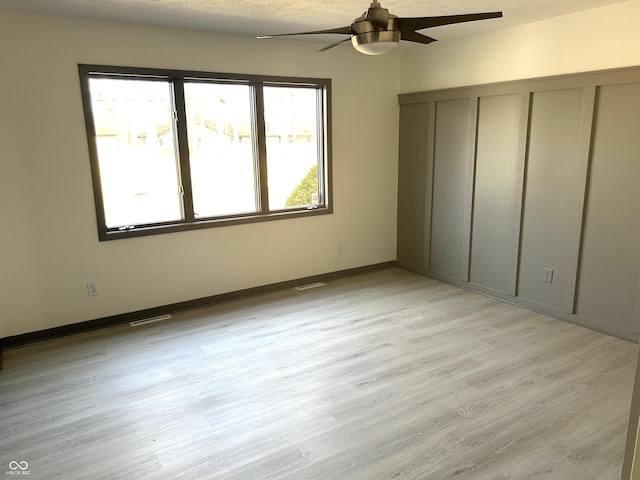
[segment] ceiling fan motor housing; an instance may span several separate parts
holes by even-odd
[[[371,8],[356,19],[351,25],[353,33],[351,38],[352,44],[359,52],[369,55],[378,55],[386,53],[392,50],[398,45],[401,38],[401,34],[397,16],[392,14],[388,14],[386,28],[383,28],[367,20],[369,14],[372,9]]]

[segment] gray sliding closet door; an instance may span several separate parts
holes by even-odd
[[[572,193],[581,187],[576,177],[583,94],[583,89],[565,89],[554,91],[534,92],[532,102],[524,206],[523,211],[519,283],[518,296],[545,305],[571,311],[573,305],[563,305],[567,288],[572,289],[575,281],[575,272],[565,268],[565,259],[579,248],[579,230],[575,231],[573,219],[582,214],[573,210]],[[551,281],[544,281],[544,268],[553,270]]]
[[[408,105],[400,110],[399,151],[399,159],[398,182],[401,187],[398,191],[398,211],[403,213],[398,215],[397,226],[398,230],[397,259],[400,265],[416,270],[421,269],[424,249],[428,249],[428,237],[424,232],[425,221],[429,224],[425,217],[431,213],[426,204],[430,201],[430,190],[431,172],[427,172],[429,162],[428,145],[431,136],[429,132],[428,119],[429,104],[420,104]],[[423,268],[428,269],[427,263]]]
[[[589,188],[587,204],[577,307],[577,313],[595,319],[602,318],[620,328],[640,331],[638,323],[640,319],[639,303],[640,261],[640,83],[619,84],[599,87],[596,107],[597,115],[594,128]]]
[[[522,190],[522,180],[524,160],[524,142],[526,138],[526,124],[528,108],[528,95],[513,94],[482,97],[479,102],[475,184],[470,275],[470,282],[511,295],[515,295],[516,284]]]
[[[435,122],[435,147],[433,179],[433,194],[430,257],[430,270],[453,278],[466,280],[469,264],[465,265],[465,257],[468,258],[468,226],[465,220],[470,211],[470,184],[473,172],[473,154],[472,143],[475,127],[474,106],[471,99],[440,101],[436,103]]]

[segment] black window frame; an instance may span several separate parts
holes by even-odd
[[[78,64],[81,91],[89,150],[99,240],[102,241],[225,226],[328,214],[333,213],[331,135],[331,79],[290,77],[148,68]],[[94,123],[89,78],[120,78],[151,80],[156,79],[170,82],[174,95],[175,125],[178,159],[182,184],[184,220],[112,228],[108,228],[106,223],[98,156],[96,129]],[[249,85],[253,94],[252,111],[256,157],[255,161],[256,193],[259,211],[247,214],[199,218],[194,217],[184,96],[184,84],[190,81],[211,81],[217,83],[231,83]],[[319,205],[274,210],[268,209],[268,178],[263,93],[264,86],[311,87],[316,89],[319,108],[318,119],[318,141],[319,149],[318,176]]]

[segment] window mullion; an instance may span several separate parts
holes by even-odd
[[[173,84],[175,117],[178,141],[178,150],[180,166],[181,190],[185,220],[192,223],[195,219],[194,205],[192,191],[191,173],[188,143],[187,120],[185,103],[184,88],[184,83],[182,79],[174,79]]]
[[[327,158],[326,154],[327,142],[324,133],[326,131],[325,118],[327,118],[325,112],[326,107],[325,100],[325,93],[323,88],[316,88],[316,133],[318,140],[318,147],[317,154],[318,158],[317,162],[318,174],[318,186],[319,204],[323,205],[327,205],[326,190],[327,185],[326,184],[327,172],[325,168],[327,166],[325,160]]]
[[[266,143],[266,131],[264,113],[264,100],[263,85],[260,81],[253,84],[254,99],[253,112],[254,117],[253,124],[255,126],[254,147],[256,154],[256,186],[259,193],[259,207],[260,213],[264,214],[269,212],[268,186],[267,158]]]

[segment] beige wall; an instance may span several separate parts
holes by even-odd
[[[426,48],[410,48],[402,54],[402,82],[401,93],[498,82],[640,65],[640,30],[637,23],[640,18],[640,0],[630,1],[481,35],[444,42],[437,42]]]
[[[400,54],[376,58],[365,57],[348,48],[337,48],[324,55],[311,55],[320,45],[306,42],[258,40],[246,37],[68,18],[0,13],[0,50],[2,110],[0,117],[0,218],[2,222],[0,284],[0,338],[7,336],[333,271],[394,260],[396,241],[397,127]],[[333,79],[333,131],[334,215],[296,219],[104,242],[98,241],[86,137],[76,64],[85,63],[329,78]],[[89,281],[97,281],[100,295],[89,299],[85,285]],[[344,253],[337,254],[337,242],[344,242]]]

